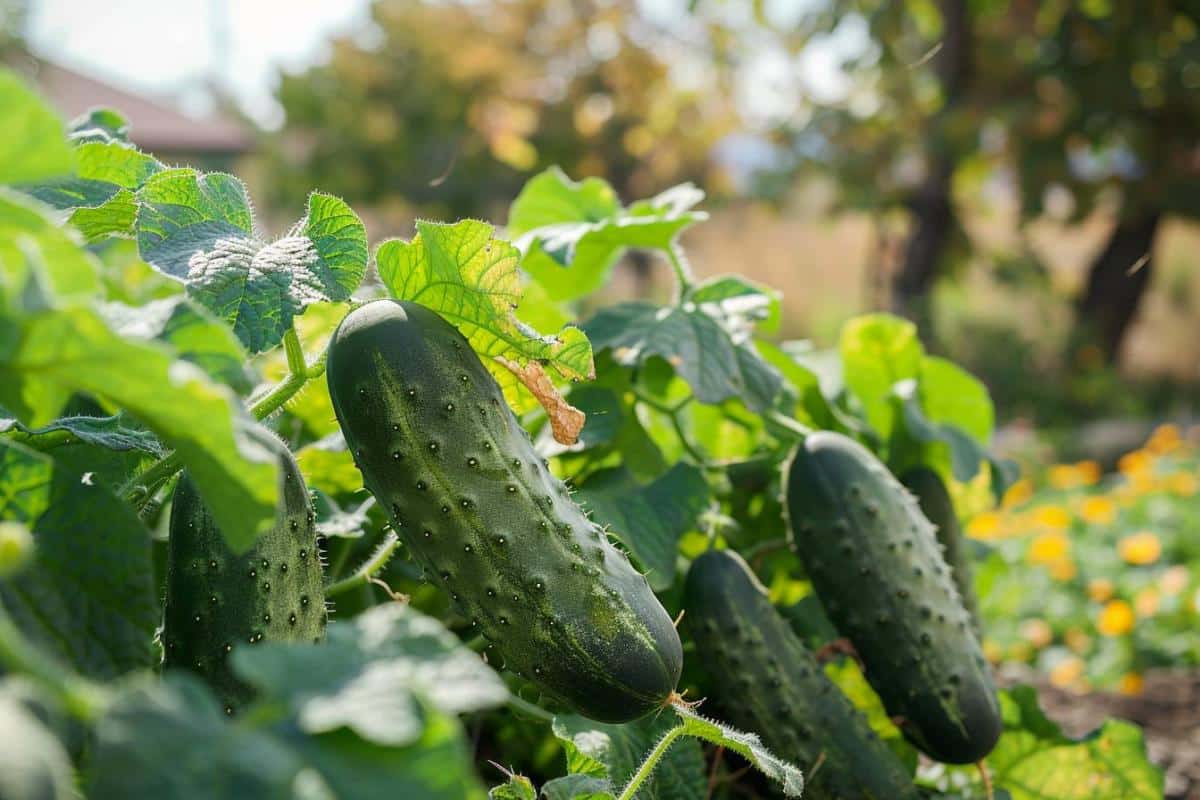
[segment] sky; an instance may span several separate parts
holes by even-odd
[[[329,36],[362,28],[367,16],[369,0],[77,0],[32,0],[27,33],[36,52],[68,67],[87,70],[96,77],[119,86],[181,100],[188,111],[204,112],[204,82],[218,75],[249,115],[265,126],[278,125],[281,113],[272,96],[278,69],[298,69],[323,57]],[[226,47],[217,45],[226,31]]]
[[[37,54],[124,88],[168,98],[187,111],[202,115],[211,104],[207,84],[216,78],[256,122],[271,129],[282,123],[282,112],[273,97],[279,70],[296,71],[325,57],[330,36],[367,30],[370,0],[67,0],[30,0],[29,40]],[[739,79],[740,99],[746,118],[768,127],[777,113],[799,107],[800,94],[828,101],[845,89],[845,78],[838,65],[840,53],[865,45],[865,25],[843,24],[835,34],[813,42],[799,56],[764,50]],[[643,13],[665,24],[678,24],[689,19],[677,0],[642,0]],[[813,8],[821,0],[767,0],[768,15],[786,26],[789,17]],[[750,4],[717,4],[726,13],[743,16]]]

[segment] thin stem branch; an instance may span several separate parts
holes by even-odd
[[[691,271],[681,247],[675,242],[665,252],[674,271],[678,286],[677,296],[679,304],[683,302],[690,292],[693,284],[693,278]]]
[[[289,369],[288,375],[278,384],[250,405],[249,412],[257,420],[262,420],[276,411],[298,393],[308,380],[323,375],[325,368],[325,352],[318,357],[311,366],[306,366],[303,349],[294,326],[284,334],[283,343]],[[121,489],[121,496],[137,505],[148,500],[160,486],[182,468],[182,461],[176,452],[172,452],[138,475],[132,477]]]
[[[325,591],[326,597],[331,597],[359,586],[370,583],[375,574],[385,566],[392,556],[399,545],[399,539],[394,531],[390,531],[374,552],[361,566],[350,575],[327,586]]]
[[[554,715],[542,708],[521,698],[516,695],[510,695],[507,704],[514,709],[546,722],[553,722]]]
[[[639,788],[652,773],[667,750],[680,736],[684,735],[684,726],[681,724],[667,732],[651,751],[620,794],[617,800],[632,800]]]

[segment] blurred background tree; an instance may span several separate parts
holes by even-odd
[[[907,237],[890,275],[890,307],[930,328],[932,290],[936,279],[955,275],[978,249],[963,229],[963,193],[978,194],[983,178],[1003,180],[1017,192],[1021,225],[1043,216],[1052,197],[1061,215],[1078,223],[1102,207],[1114,218],[1108,241],[1091,263],[1084,286],[1074,302],[1078,320],[1070,346],[1093,345],[1109,364],[1117,360],[1123,340],[1153,273],[1154,240],[1165,215],[1194,218],[1200,210],[1200,66],[1197,4],[1184,2],[1096,0],[1046,2],[983,0],[836,0],[780,35],[794,49],[857,18],[870,30],[869,42],[844,63],[854,83],[841,102],[820,107],[810,123],[776,132],[797,154],[797,169],[834,175],[841,207],[881,215],[902,211],[909,217]]]
[[[278,95],[287,119],[285,130],[272,142],[268,184],[284,199],[315,183],[351,201],[392,208],[401,218],[414,212],[446,219],[467,216],[503,219],[508,204],[531,173],[557,163],[572,177],[603,176],[625,197],[641,197],[687,179],[719,187],[710,156],[714,144],[735,126],[728,93],[710,85],[688,84],[686,71],[713,58],[702,43],[684,40],[638,13],[636,2],[528,0],[416,3],[405,0],[380,0],[373,5],[371,27],[357,35],[335,39],[328,63],[283,78]]]

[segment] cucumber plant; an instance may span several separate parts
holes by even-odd
[[[906,735],[936,759],[978,759],[999,734],[996,695],[931,527],[876,460],[962,482],[988,469],[999,491],[1007,474],[986,450],[994,415],[984,387],[950,362],[925,354],[911,324],[883,314],[850,319],[835,353],[769,340],[782,311],[778,294],[741,276],[695,277],[677,237],[704,218],[701,190],[686,184],[625,206],[601,179],[576,183],[554,168],[532,178],[511,206],[504,235],[484,221],[418,222],[411,240],[388,239],[376,247],[370,283],[367,229],[346,202],[318,191],[306,198],[302,217],[278,239],[264,239],[243,184],[232,175],[169,167],[133,145],[121,114],[99,109],[65,125],[19,76],[0,69],[0,112],[11,134],[0,149],[0,672],[0,734],[22,745],[0,760],[0,794],[171,799],[230,796],[483,800],[489,760],[511,774],[492,797],[618,800],[755,797],[771,792],[732,757],[747,760],[788,795],[873,796],[983,798],[990,788],[978,772],[942,764],[908,773],[917,753],[901,737],[873,738],[892,713]],[[999,789],[1024,798],[1045,774],[1103,800],[1161,798],[1162,784],[1134,727],[1112,720],[1083,741],[1069,740],[1040,713],[1030,689],[1001,692],[1005,731],[987,759]],[[779,603],[817,599],[856,646],[878,695],[837,664],[820,671],[739,558],[766,577]],[[590,297],[630,247],[660,254],[675,278],[670,300],[596,304]],[[712,691],[712,709],[749,732],[698,715],[699,686]],[[798,445],[783,493],[778,468]],[[159,619],[166,667],[153,644]]]

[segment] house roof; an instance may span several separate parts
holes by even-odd
[[[130,139],[141,148],[162,155],[178,152],[214,154],[236,154],[248,151],[253,147],[253,136],[246,126],[226,118],[217,117],[202,119],[190,117],[162,102],[118,88],[56,64],[39,59],[37,71],[34,78],[53,106],[69,120],[95,107],[109,107],[122,113],[131,123]]]

